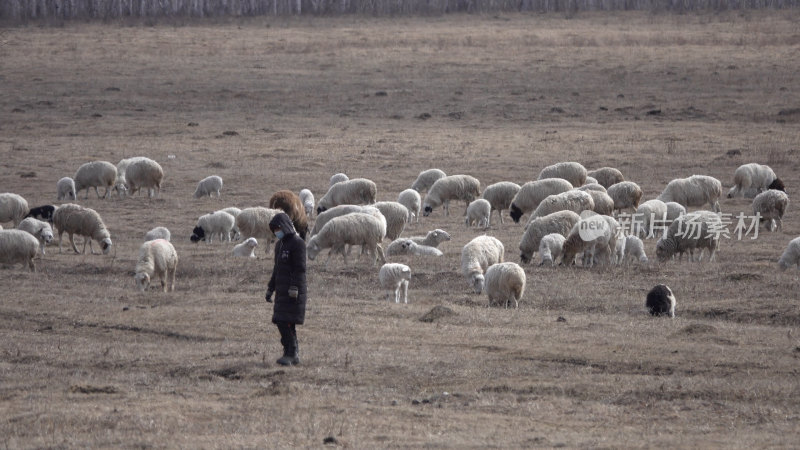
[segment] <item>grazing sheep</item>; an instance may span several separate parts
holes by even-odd
[[[146,233],[144,238],[145,242],[158,239],[163,239],[167,241],[171,241],[171,234],[169,230],[165,227],[160,226],[151,229]]]
[[[420,172],[417,178],[411,186],[411,190],[412,189],[420,193],[424,192],[430,189],[436,181],[446,176],[445,172],[439,169],[435,169],[430,169]]]
[[[791,267],[796,266],[800,267],[800,236],[791,240],[782,254],[778,262],[780,269],[785,271],[787,269]]]
[[[515,308],[518,308],[519,302],[523,296],[526,284],[526,276],[524,270],[517,264],[513,262],[500,262],[489,266],[485,273],[485,290],[487,294],[490,306],[496,304],[504,304],[504,308],[508,308],[511,300],[514,301]]]
[[[545,265],[552,266],[554,262],[560,257],[563,249],[563,245],[566,239],[564,235],[557,233],[550,233],[541,238],[538,249],[540,254],[541,261],[539,265]]]
[[[720,230],[722,226],[721,218],[717,213],[706,211],[695,211],[684,215],[675,220],[666,231],[663,237],[659,239],[656,245],[656,254],[660,262],[664,262],[678,252],[680,261],[687,250],[690,254],[690,261],[694,261],[694,250],[699,247],[700,251],[698,261],[702,260],[703,249],[708,249],[710,253],[709,261],[714,261],[719,238],[718,234],[713,233],[714,230]]]
[[[519,223],[522,216],[535,210],[544,199],[550,195],[559,194],[573,189],[573,185],[567,181],[559,178],[548,179],[533,181],[525,183],[512,201],[510,208],[510,215],[515,223]]]
[[[491,205],[486,199],[481,198],[473,201],[468,205],[466,212],[465,223],[468,229],[472,224],[484,229],[490,227]]]
[[[279,190],[269,199],[269,207],[273,209],[278,209],[284,211],[292,221],[295,230],[304,241],[308,232],[308,220],[303,203],[299,196],[290,190]]]
[[[614,210],[614,202],[612,198],[604,191],[606,190],[601,191],[591,189],[593,190],[582,190],[591,196],[594,203],[594,206],[592,210],[598,214],[605,215],[612,215]]]
[[[57,201],[65,200],[69,200],[74,201],[77,199],[76,186],[75,182],[72,178],[68,177],[64,177],[59,179],[57,183]]]
[[[401,295],[401,290],[404,303],[408,304],[407,291],[411,273],[410,269],[407,265],[396,263],[386,263],[381,268],[379,272],[379,280],[383,289],[387,290],[388,296],[390,302],[394,296],[395,303],[400,303]]]
[[[449,216],[449,204],[451,200],[459,200],[464,201],[467,205],[481,195],[479,180],[469,175],[453,175],[440,178],[431,186],[426,195],[423,204],[424,216],[429,216],[434,209],[442,205],[446,216]]]
[[[68,233],[70,243],[75,253],[85,253],[86,246],[88,242],[91,254],[95,254],[92,247],[92,239],[97,241],[101,244],[103,254],[108,254],[112,245],[110,234],[100,216],[95,210],[75,204],[67,203],[59,207],[53,214],[53,222],[59,237],[59,253],[62,253],[62,236],[64,232]],[[79,252],[74,242],[74,235],[77,234],[85,237],[82,251]]]
[[[139,160],[144,159],[144,157],[138,156],[139,157],[124,158],[118,163],[116,167],[117,171],[117,175],[114,187],[114,191],[116,191],[120,198],[124,198],[128,192],[128,186],[126,178],[127,167],[131,164]]]
[[[169,241],[162,239],[157,239],[141,244],[139,252],[139,258],[137,262],[134,276],[137,288],[142,292],[146,291],[149,287],[153,277],[156,276],[160,279],[163,292],[170,292],[174,291],[175,278],[178,259],[177,253],[174,247]]]
[[[759,194],[753,199],[752,206],[754,215],[760,215],[760,224],[767,223],[767,229],[771,231],[782,230],[782,218],[789,204],[789,197],[785,192],[773,189],[769,189]]]
[[[84,198],[88,200],[89,188],[94,188],[98,198],[101,198],[98,191],[98,187],[105,187],[105,191],[102,198],[108,198],[114,187],[117,177],[117,170],[115,166],[109,162],[105,161],[93,161],[80,166],[76,172],[74,179],[77,195],[81,190],[86,189],[86,194]]]
[[[650,314],[654,316],[668,315],[669,317],[674,318],[675,314],[676,300],[674,295],[670,288],[663,284],[657,285],[648,292],[645,303],[645,306]]]
[[[720,206],[718,201],[722,192],[722,187],[721,182],[717,179],[709,176],[701,175],[692,175],[691,177],[685,178],[675,179],[669,182],[662,193],[658,196],[658,200],[665,202],[676,202],[687,208],[692,207],[700,207],[707,203],[711,205],[714,212],[720,212]]]
[[[252,237],[266,241],[265,248],[265,253],[269,252],[270,245],[276,238],[270,229],[269,224],[275,214],[279,213],[279,210],[272,209],[261,207],[244,208],[235,219],[235,225],[239,230],[242,239],[246,239]]]
[[[57,208],[56,206],[52,205],[44,205],[32,208],[25,217],[26,218],[32,217],[36,219],[45,221],[52,224],[53,218],[53,214]]]
[[[216,175],[212,175],[200,180],[193,195],[194,198],[200,198],[204,196],[212,197],[214,192],[219,199],[220,195],[220,192],[223,186],[223,182],[222,178]]]
[[[316,235],[326,223],[333,218],[343,216],[343,215],[355,212],[363,212],[363,206],[357,205],[338,205],[323,212],[318,215],[311,232],[311,236]]]
[[[619,236],[617,240],[616,249],[616,263],[618,264],[627,263],[632,258],[633,258],[642,263],[647,263],[648,259],[645,252],[643,242],[639,237],[632,235],[626,236]]]
[[[462,273],[476,294],[480,294],[483,290],[485,281],[484,274],[487,269],[493,264],[502,263],[504,259],[504,247],[501,241],[493,237],[484,235],[475,238],[469,242],[462,248],[461,257],[461,267]]]
[[[331,186],[328,191],[319,201],[317,205],[317,213],[319,214],[331,208],[339,205],[348,204],[358,205],[375,203],[377,194],[377,186],[373,181],[363,178],[358,178],[350,180],[339,182]]]
[[[500,219],[500,223],[504,225],[503,210],[509,209],[513,200],[521,188],[518,184],[507,181],[501,181],[488,186],[484,189],[483,198],[487,200],[490,203],[492,212],[496,210]]]
[[[45,255],[45,248],[46,244],[51,242],[54,238],[52,229],[49,223],[33,218],[25,218],[17,227],[17,229],[28,232],[38,240],[42,256]]]
[[[190,238],[191,242],[196,243],[202,240],[208,243],[212,243],[215,235],[219,235],[219,241],[231,241],[231,233],[236,220],[233,216],[223,211],[217,211],[199,217],[197,224],[192,231],[192,234]]]
[[[618,169],[610,167],[603,167],[595,170],[588,171],[588,177],[594,178],[595,182],[607,189],[614,184],[625,181],[623,174]]]
[[[667,209],[666,221],[664,225],[666,229],[674,220],[683,215],[687,212],[684,206],[676,202],[665,202]]]
[[[399,194],[397,202],[405,206],[409,212],[408,222],[411,222],[413,217],[418,223],[421,207],[421,196],[415,189],[406,189]]]
[[[593,267],[596,261],[603,261],[609,264],[613,263],[616,250],[616,244],[620,229],[620,225],[613,217],[602,215],[593,215],[581,218],[571,230],[564,243],[561,262],[564,266],[573,264],[577,253],[583,253],[583,267]]]
[[[581,186],[575,188],[575,189],[585,191],[597,191],[605,193],[607,193],[607,192],[606,188],[601,185],[597,183],[588,183]]]
[[[585,182],[584,180],[584,185],[595,184],[599,184],[597,180],[594,177],[590,176],[587,175]]]
[[[580,186],[584,184],[588,173],[584,166],[576,162],[561,162],[546,167],[541,170],[537,179],[540,180],[554,178],[560,178],[568,181],[573,186]]]
[[[539,249],[542,238],[551,233],[556,233],[565,237],[568,236],[573,227],[579,222],[580,216],[576,213],[572,211],[559,211],[546,216],[537,218],[530,222],[521,239],[519,246],[521,262],[527,264],[532,260],[535,252]]]
[[[342,254],[345,264],[347,264],[347,255],[344,250],[346,246],[362,245],[362,249],[367,251],[376,258],[380,259],[382,263],[386,262],[383,250],[379,243],[384,239],[386,232],[386,223],[371,213],[351,213],[346,215],[332,218],[318,233],[311,237],[307,245],[307,258],[313,261],[322,249],[331,248],[325,264],[327,265],[333,252]],[[373,259],[373,266],[376,260]]]
[[[628,181],[623,181],[610,186],[606,189],[608,194],[614,202],[614,209],[619,213],[621,213],[623,209],[632,209],[634,212],[638,207],[643,194],[642,190],[636,183]]]
[[[375,203],[370,206],[377,208],[385,218],[387,223],[386,238],[393,240],[398,238],[404,230],[409,216],[409,212],[407,208],[398,202],[390,201],[384,201]]]
[[[746,198],[753,198],[759,193],[769,189],[773,189],[785,191],[783,183],[769,166],[755,163],[750,163],[739,166],[735,171],[734,176],[734,186],[728,191],[727,198],[733,198],[743,196]]]
[[[36,237],[25,231],[21,230],[4,230],[0,229],[0,264],[18,264],[27,265],[32,272],[36,271],[34,260],[39,248],[39,242]]]
[[[543,199],[531,215],[531,219],[529,222],[534,220],[539,217],[543,217],[558,211],[572,211],[579,214],[585,210],[593,210],[595,206],[592,195],[584,191],[579,191],[574,189],[558,194],[550,195]]]
[[[13,222],[15,228],[28,214],[29,212],[28,202],[20,195],[12,193],[0,193],[0,224],[9,222]]]
[[[236,207],[227,207],[219,210],[232,215],[236,219],[241,212],[241,209]],[[238,241],[241,236],[238,228],[235,224],[232,230],[232,239]]]
[[[312,217],[315,207],[315,198],[312,192],[308,189],[302,189],[299,193],[299,198],[300,198],[304,208],[307,216],[309,219]]]
[[[416,256],[443,256],[443,252],[436,248],[431,246],[423,245],[419,244],[408,238],[400,238],[390,243],[385,252],[387,256],[401,255],[410,254]]]
[[[124,176],[127,188],[131,196],[141,189],[147,189],[148,197],[151,198],[159,195],[164,173],[162,168],[156,161],[144,157],[140,157],[128,165]]]
[[[234,246],[233,251],[233,256],[240,257],[256,258],[255,252],[255,248],[258,246],[258,242],[256,238],[250,237],[243,242]]]
[[[632,225],[631,230],[634,235],[650,238],[656,237],[656,231],[665,229],[667,220],[668,208],[666,204],[660,200],[654,199],[643,202],[640,204],[632,218]]]
[[[329,188],[333,186],[335,184],[341,182],[349,181],[349,177],[346,174],[342,173],[337,173],[330,177],[329,182]]]

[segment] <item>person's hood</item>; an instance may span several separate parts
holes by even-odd
[[[295,231],[292,222],[288,215],[282,212],[275,215],[270,222],[269,225],[271,229],[277,227],[284,231],[285,236],[288,236],[296,232]]]

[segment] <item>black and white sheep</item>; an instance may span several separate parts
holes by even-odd
[[[544,199],[550,195],[559,194],[573,189],[573,185],[569,182],[560,178],[547,179],[528,182],[521,186],[520,190],[514,198],[509,209],[510,215],[515,223],[519,223],[522,216],[535,210]]]
[[[572,211],[579,214],[585,210],[593,210],[595,206],[592,195],[586,192],[573,189],[559,194],[550,195],[543,199],[531,215],[531,222],[537,218],[543,217],[558,211]]]
[[[526,283],[526,275],[523,269],[517,264],[513,262],[499,262],[488,267],[485,273],[485,285],[484,289],[488,297],[489,306],[497,304],[502,304],[507,309],[511,301],[513,300],[515,308],[519,308],[519,302],[524,294]]]
[[[607,188],[607,194],[610,196],[614,203],[614,208],[619,214],[622,210],[631,209],[635,212],[638,207],[643,194],[642,190],[636,183],[629,181],[621,181],[623,182],[615,183]]]
[[[178,265],[178,256],[174,247],[169,241],[162,239],[151,240],[140,245],[139,256],[136,266],[134,278],[137,288],[144,293],[149,287],[152,279],[157,276],[160,280],[163,292],[170,292],[174,291],[177,263]]]
[[[346,174],[342,173],[337,173],[333,175],[332,175],[329,180],[329,188],[335,184],[341,182],[349,181],[349,177]]]
[[[785,271],[788,268],[796,266],[800,267],[800,237],[796,237],[790,241],[786,248],[779,259],[778,262],[780,269]]]
[[[399,193],[397,202],[405,206],[409,212],[408,222],[411,222],[414,218],[418,223],[421,207],[421,196],[415,189],[407,189]]]
[[[675,314],[676,299],[671,289],[667,286],[663,284],[659,284],[652,288],[648,293],[646,297],[645,306],[649,313],[654,316],[666,315],[674,319]]]
[[[559,233],[550,233],[541,238],[538,249],[540,255],[541,261],[539,265],[545,265],[552,266],[555,261],[561,256],[563,249],[563,245],[565,241],[565,236]]]
[[[685,214],[674,221],[666,231],[663,237],[659,239],[656,245],[656,254],[659,261],[664,262],[677,253],[680,261],[687,250],[690,255],[690,261],[694,261],[694,250],[700,248],[698,262],[702,260],[703,249],[708,249],[710,253],[709,261],[714,261],[719,242],[719,232],[722,228],[721,217],[716,213],[709,211],[696,211]]]
[[[426,195],[423,204],[423,215],[427,217],[439,206],[443,207],[446,216],[449,216],[449,203],[453,200],[462,200],[467,205],[481,195],[479,180],[469,175],[451,175],[440,178],[431,186]]]
[[[432,185],[438,180],[445,177],[446,173],[439,169],[434,168],[432,169],[428,169],[420,172],[418,176],[411,186],[411,189],[421,193],[429,190]]]
[[[399,202],[387,201],[380,202],[377,202],[370,206],[377,208],[385,218],[387,224],[385,237],[391,240],[397,239],[403,232],[409,216],[409,212],[407,208]]]
[[[147,189],[148,197],[151,198],[159,195],[164,175],[163,168],[156,161],[144,157],[140,157],[128,165],[124,176],[128,193],[132,195],[141,189]]]
[[[27,218],[31,217],[36,219],[45,221],[52,224],[53,219],[53,215],[57,207],[53,205],[43,205],[37,207],[31,208],[28,213],[25,217]]]
[[[62,253],[62,235],[66,232],[69,237],[70,243],[75,253],[84,253],[88,242],[91,254],[95,254],[92,247],[92,240],[96,240],[100,243],[103,254],[108,254],[112,245],[110,234],[100,216],[95,210],[75,204],[68,203],[57,208],[53,215],[53,223],[59,238],[59,253]],[[79,252],[74,242],[74,234],[84,236],[84,243],[82,251]]]
[[[565,237],[568,236],[575,224],[579,222],[580,216],[576,213],[572,211],[560,211],[546,216],[537,218],[530,222],[521,239],[519,246],[521,262],[527,264],[533,259],[535,252],[539,249],[542,238],[551,233],[557,233]]]
[[[105,191],[102,198],[108,198],[115,185],[117,177],[117,170],[115,166],[109,162],[105,161],[93,161],[80,166],[73,177],[75,184],[76,194],[79,194],[81,190],[86,189],[86,194],[84,198],[88,200],[89,188],[94,188],[98,198],[101,198],[97,187],[104,187]]]
[[[760,224],[766,223],[767,229],[771,231],[777,231],[782,230],[782,218],[789,205],[789,197],[785,192],[773,189],[769,189],[757,195],[752,201],[753,214],[760,216]]]
[[[27,215],[30,212],[28,202],[20,195],[13,193],[0,193],[0,224],[9,222],[13,222],[15,228]]]
[[[618,169],[610,167],[603,167],[601,168],[588,171],[587,175],[595,180],[595,182],[607,189],[614,184],[625,181],[623,174]]]
[[[57,183],[57,200],[60,201],[64,200],[73,201],[77,199],[76,185],[74,180],[70,177],[64,177],[59,179]]]
[[[750,163],[739,166],[735,171],[734,176],[734,186],[728,191],[727,198],[733,198],[742,196],[748,198],[752,198],[759,193],[769,189],[785,190],[783,183],[769,166],[755,163]]]
[[[514,199],[522,187],[517,184],[509,181],[502,181],[490,185],[485,188],[483,192],[483,198],[487,200],[491,206],[491,211],[498,211],[498,215],[500,219],[500,223],[504,225],[503,211],[509,209]]]
[[[665,203],[670,202],[676,202],[687,208],[692,207],[700,207],[707,203],[712,206],[713,212],[720,212],[719,199],[722,193],[722,185],[720,181],[714,177],[703,175],[693,175],[687,178],[683,178],[675,179],[669,182],[663,191],[657,198]]]
[[[163,239],[167,241],[171,241],[171,233],[166,227],[160,226],[159,227],[155,227],[150,230],[145,234],[144,238],[144,242],[159,239]]]
[[[566,180],[573,186],[579,186],[583,185],[588,175],[587,171],[584,166],[576,162],[560,162],[555,164],[548,166],[541,170],[537,179],[540,180],[554,178],[558,178]]]
[[[331,248],[325,264],[327,265],[333,252],[341,254],[346,265],[347,259],[346,246],[360,245],[364,251],[368,252],[383,263],[386,262],[383,250],[380,244],[386,233],[386,222],[375,215],[368,213],[351,213],[346,215],[333,218],[324,225],[317,234],[311,237],[307,245],[307,256],[309,260],[314,260],[321,250]]]
[[[34,260],[39,248],[39,242],[36,237],[25,231],[21,230],[6,230],[0,229],[0,264],[18,264],[27,265],[31,271],[35,272],[36,269]]]
[[[299,198],[300,198],[307,216],[310,220],[314,212],[315,206],[315,198],[312,192],[308,189],[302,189],[299,193]]]
[[[41,254],[45,256],[45,246],[52,241],[54,237],[50,223],[33,218],[25,218],[17,227],[17,229],[28,232],[39,240]]]
[[[258,246],[258,242],[256,238],[251,237],[240,243],[234,246],[233,251],[233,256],[241,257],[256,258],[255,252],[255,248]]]
[[[196,243],[202,240],[212,244],[214,236],[218,235],[220,241],[231,241],[231,235],[236,219],[231,215],[223,211],[217,211],[212,213],[206,214],[199,217],[196,225],[193,230],[190,238],[191,242]]]
[[[269,224],[275,214],[282,212],[278,210],[261,207],[243,208],[235,220],[235,225],[238,229],[242,239],[246,239],[252,237],[263,240],[261,242],[266,242],[265,247],[265,252],[269,253],[270,244],[277,239],[270,229]]]
[[[339,182],[331,186],[326,194],[321,198],[317,204],[317,213],[319,214],[333,207],[344,204],[361,205],[375,203],[377,194],[377,185],[371,180],[363,178],[357,178],[350,180]]]
[[[488,200],[482,198],[474,200],[468,205],[465,216],[465,223],[468,228],[473,225],[477,226],[477,227],[486,229],[490,226],[491,206]]]
[[[223,186],[223,179],[219,176],[215,175],[211,175],[199,181],[193,196],[195,198],[200,198],[206,196],[211,197],[214,193],[219,199],[221,190]]]
[[[395,303],[400,303],[401,297],[404,303],[408,303],[407,293],[409,281],[411,276],[411,270],[407,265],[396,263],[386,263],[381,268],[379,272],[379,281],[383,289],[387,290],[388,300],[391,301],[393,296]]]
[[[485,278],[484,273],[490,266],[504,261],[504,247],[501,241],[493,237],[484,235],[473,239],[462,248],[461,255],[461,270],[463,275],[476,294],[480,294],[483,290],[485,282]]]

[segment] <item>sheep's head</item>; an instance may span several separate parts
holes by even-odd
[[[47,228],[43,228],[40,230],[40,234],[42,239],[45,243],[50,243],[53,239],[54,237],[52,231]]]
[[[104,238],[100,243],[100,244],[102,248],[102,253],[104,254],[108,254],[111,248],[112,244],[112,242],[110,238]]]
[[[128,189],[125,183],[126,182],[118,181],[115,185],[113,189],[118,194],[120,198],[125,198],[128,192]],[[70,194],[72,194],[71,191]]]
[[[519,223],[520,219],[521,218],[523,214],[522,210],[512,203],[510,207],[509,214],[515,223]]]
[[[768,189],[773,189],[785,192],[785,186],[782,180],[778,178],[776,178],[768,187]]]
[[[317,207],[317,213],[318,215],[323,212],[326,211],[327,208],[321,205]]]
[[[527,254],[524,251],[520,253],[520,260],[523,264],[527,264],[530,263],[531,259],[531,255]]]
[[[202,240],[205,240],[205,235],[204,231],[202,227],[196,226],[193,230],[192,234],[190,238],[191,242],[196,243]]]
[[[669,238],[665,239],[659,239],[656,245],[656,253],[657,257],[660,262],[664,262],[674,255],[676,251],[676,244],[674,239]]]
[[[451,236],[445,231],[440,229],[436,229],[431,232],[432,237],[435,241],[440,243],[442,242],[449,241],[451,240]]]
[[[146,291],[149,287],[150,283],[150,278],[148,274],[143,272],[140,272],[135,274],[135,280],[137,289],[142,292]]]
[[[257,238],[251,237],[245,241],[245,244],[249,247],[254,248],[258,246]]]
[[[778,262],[779,268],[783,271],[787,270],[790,266],[791,264],[782,257],[781,257]]]
[[[475,273],[470,278],[472,287],[475,293],[479,294],[483,292],[485,281],[484,275],[479,273]]]
[[[414,245],[413,241],[409,240],[405,240],[400,243],[401,253],[402,254],[403,254],[407,253],[409,249]]]
[[[423,216],[427,217],[428,216],[432,213],[433,209],[429,204],[425,204],[424,209]]]
[[[313,261],[319,253],[321,249],[314,236],[307,245],[307,258]]]

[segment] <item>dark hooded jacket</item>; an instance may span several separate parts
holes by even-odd
[[[305,243],[294,230],[291,219],[284,213],[277,213],[270,222],[270,228],[280,227],[285,234],[282,239],[278,240],[275,245],[274,268],[268,286],[268,291],[273,291],[275,295],[272,323],[285,322],[303,325],[305,313],[307,288],[306,279],[306,247]],[[298,295],[296,299],[289,297],[289,287],[297,287]]]

